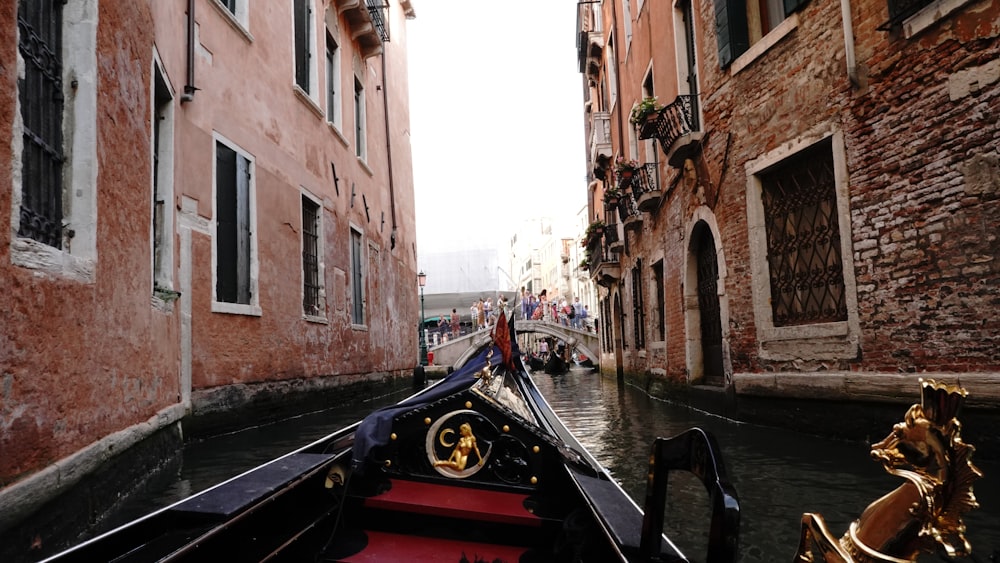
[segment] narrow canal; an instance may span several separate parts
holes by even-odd
[[[800,516],[805,512],[821,512],[833,533],[839,536],[869,503],[898,486],[901,480],[885,473],[868,455],[869,445],[831,441],[789,432],[738,423],[651,398],[639,389],[593,373],[574,370],[564,376],[534,375],[538,386],[563,421],[641,506],[643,500],[649,447],[655,437],[674,435],[696,425],[711,431],[720,443],[728,472],[738,492],[742,509],[740,548],[742,562],[791,562],[798,542]],[[173,502],[294,449],[354,421],[375,408],[403,399],[405,393],[339,409],[313,414],[187,444],[173,471],[106,523],[109,527]],[[704,561],[708,516],[707,495],[694,477],[679,475],[670,479],[669,496],[673,509],[668,509],[666,532],[693,561]],[[979,563],[1000,562],[1000,529],[1000,465],[973,459],[987,476],[974,485],[981,508],[965,515],[974,556],[959,560]],[[871,430],[879,440],[888,432],[888,428]],[[934,556],[927,556],[920,561],[948,561]]]

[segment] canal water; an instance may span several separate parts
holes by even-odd
[[[738,423],[649,397],[641,390],[591,372],[574,370],[563,376],[533,375],[539,388],[566,425],[641,506],[644,495],[649,446],[657,436],[672,436],[696,425],[712,432],[720,445],[728,473],[737,491],[741,506],[740,562],[791,562],[798,542],[801,515],[805,512],[821,512],[832,532],[839,536],[869,503],[898,486],[901,479],[887,475],[868,455],[869,445],[827,440],[786,431]],[[176,501],[297,448],[354,421],[376,408],[403,399],[407,393],[376,398],[369,402],[303,416],[186,444],[174,469],[104,524],[105,529]],[[708,501],[702,485],[691,476],[680,474],[669,481],[666,533],[693,561],[703,561],[707,541]],[[1000,552],[990,558],[994,549],[1000,550],[1000,465],[976,461],[987,477],[975,483],[975,491],[982,508],[967,513],[965,519],[975,555],[958,561],[979,563],[1000,562]],[[880,440],[889,428],[872,430]],[[934,556],[927,556],[919,561],[948,561]]]

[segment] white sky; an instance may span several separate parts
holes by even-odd
[[[504,246],[525,217],[563,217],[575,215],[586,202],[586,181],[582,78],[576,58],[576,0],[507,0],[503,2],[420,0],[413,1],[416,18],[407,22],[412,146],[416,204],[418,256],[445,250]]]

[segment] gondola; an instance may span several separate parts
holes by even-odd
[[[662,531],[667,472],[689,470],[703,481],[713,502],[708,555],[710,561],[736,561],[740,507],[711,435],[696,429],[654,445],[650,484],[644,513],[563,425],[534,385],[521,360],[512,326],[501,316],[486,347],[476,357],[444,379],[397,404],[377,410],[363,420],[293,452],[59,554],[45,561],[131,561],[465,561],[470,562],[597,561],[689,561]]]
[[[562,375],[569,371],[569,365],[558,352],[550,352],[544,364],[543,369],[544,372],[551,375]]]

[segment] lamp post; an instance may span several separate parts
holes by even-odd
[[[418,333],[420,340],[420,365],[425,366],[428,364],[427,359],[427,344],[425,334],[424,301],[424,289],[426,282],[426,274],[421,270],[417,276],[418,285],[420,289],[421,313],[421,320],[420,329]]]

